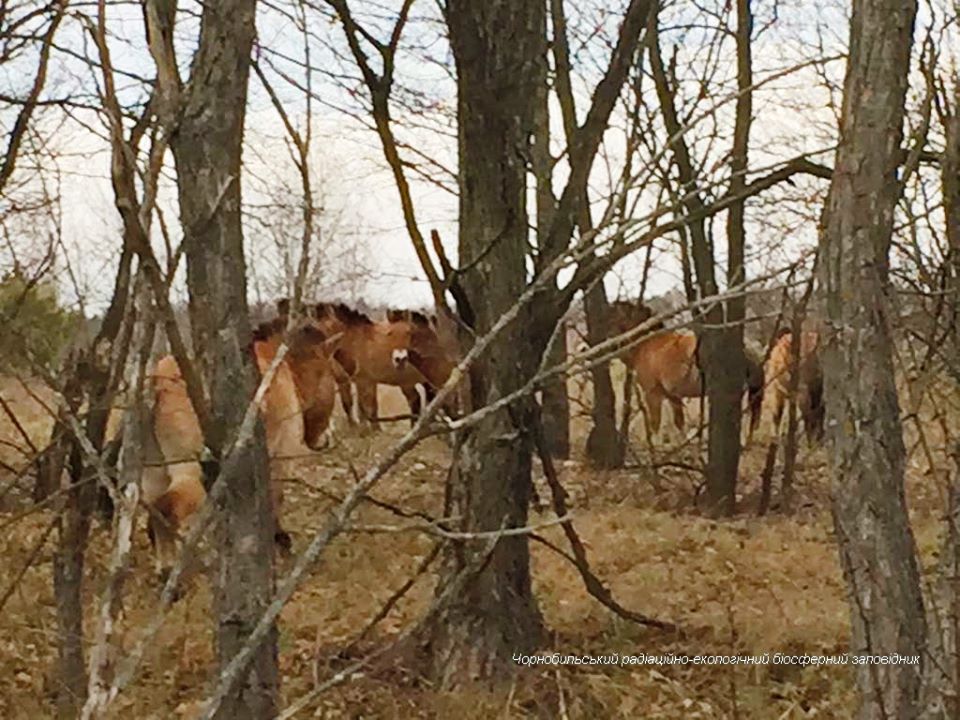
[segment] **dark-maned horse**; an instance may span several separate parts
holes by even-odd
[[[665,330],[663,324],[659,322],[650,327],[650,335],[625,352],[623,359],[634,372],[635,380],[641,389],[650,420],[648,436],[660,432],[662,421],[662,405],[666,401],[672,406],[676,429],[681,433],[684,428],[683,399],[688,398],[701,398],[704,392],[704,377],[700,366],[699,339],[694,333]],[[745,352],[746,368],[744,383],[750,411],[749,432],[752,433],[759,421],[763,395],[763,380],[762,361],[750,352]],[[616,301],[611,304],[609,328],[612,336],[622,334],[653,317],[653,311],[644,304]]]

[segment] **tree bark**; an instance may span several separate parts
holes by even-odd
[[[746,304],[743,296],[732,298],[725,303],[725,326],[706,333],[706,388],[709,405],[709,434],[706,495],[709,508],[720,514],[732,514],[735,508],[741,445],[742,401],[746,372],[743,338],[743,326]],[[750,130],[752,122],[752,69],[751,36],[753,23],[750,0],[736,0],[737,27],[736,38],[738,95],[736,104],[734,136],[730,162],[732,175],[728,191],[731,196],[742,194],[746,186]],[[745,221],[745,200],[738,200],[728,210],[726,233],[728,249],[727,288],[737,287],[745,281],[744,257],[746,240]]]
[[[915,0],[854,0],[839,147],[821,234],[819,279],[826,308],[823,357],[827,427],[833,478],[833,515],[843,571],[851,599],[852,653],[920,655],[921,665],[858,665],[856,674],[860,695],[859,718],[916,718],[926,635],[915,543],[908,518],[904,490],[905,454],[892,355],[893,340],[889,318],[889,257],[895,210],[901,191],[897,170],[901,161],[902,127],[916,5]]]
[[[737,476],[739,463],[741,401],[745,377],[741,328],[729,325],[727,303],[717,303],[698,312],[699,330],[698,360],[709,406],[709,438],[705,500],[707,513],[722,516],[735,512]],[[699,297],[708,297],[718,293],[714,252],[704,217],[705,204],[698,189],[698,178],[677,110],[673,87],[664,67],[655,20],[650,24],[655,36],[650,45],[651,68],[666,129],[672,143],[672,155],[678,174],[683,211],[694,218],[687,226]],[[731,206],[733,239],[735,245],[743,240],[742,213],[738,227],[735,209],[741,202]],[[742,244],[738,263],[735,250],[731,255],[731,270],[734,277],[743,273]],[[733,160],[746,165],[745,134],[739,157]],[[738,117],[743,103],[742,96],[738,103]]]
[[[592,426],[587,438],[586,447],[587,457],[595,467],[605,469],[621,468],[625,462],[626,438],[617,431],[616,420],[615,396],[610,373],[610,362],[603,362],[591,368],[591,380],[593,391],[593,401],[591,409]],[[607,320],[609,313],[609,307],[603,283],[599,282],[584,295],[584,308],[586,317],[588,342],[593,346],[609,338],[609,330]]]
[[[89,347],[82,349],[72,361],[63,393],[63,413],[53,432],[51,442],[52,450],[48,471],[53,472],[62,490],[68,490],[62,515],[58,522],[58,545],[53,564],[53,585],[57,611],[59,651],[57,665],[57,707],[59,718],[77,718],[86,698],[87,680],[84,653],[83,618],[83,578],[91,518],[97,498],[97,487],[91,474],[96,473],[82,449],[79,431],[85,432],[89,447],[98,454],[102,449],[110,411],[121,379],[127,350],[126,343],[115,344],[122,328],[130,294],[131,252],[127,246],[121,255],[112,298],[99,331]],[[79,416],[85,400],[89,408],[84,428],[68,421]]]
[[[526,201],[526,164],[529,159],[540,55],[546,51],[544,5],[537,0],[490,0],[484,3],[449,0],[446,13],[452,50],[458,71],[458,84],[461,288],[473,315],[475,335],[485,336],[499,318],[516,304],[527,285],[528,223]],[[438,591],[443,613],[424,630],[430,672],[441,687],[451,687],[466,679],[489,677],[510,671],[512,654],[531,650],[542,639],[543,623],[531,590],[527,534],[516,534],[501,540],[486,559],[487,550],[473,542],[456,545],[448,552]],[[456,458],[448,495],[448,509],[468,532],[525,526],[530,496],[535,404],[527,397],[489,415],[466,433]],[[571,176],[559,199],[551,228],[539,250],[545,268],[569,246],[592,163],[653,4],[647,0],[630,0],[607,71],[597,85],[587,118],[568,141]],[[538,368],[554,328],[570,300],[571,293],[546,286],[494,339],[469,371],[470,407],[481,408],[520,388]],[[472,580],[458,587],[465,569],[482,567]]]
[[[586,443],[586,454],[591,463],[598,468],[612,469],[622,467],[625,459],[626,441],[617,433],[615,401],[609,362],[602,362],[590,369],[593,394],[591,409],[592,425]],[[562,0],[550,0],[551,16],[553,31],[553,52],[556,68],[556,89],[565,133],[569,143],[577,135],[576,103],[571,84],[569,50],[565,14]],[[609,309],[604,287],[601,280],[584,294],[584,309],[587,327],[588,342],[593,345],[608,339],[607,320]],[[576,223],[581,236],[591,232],[593,227],[586,184],[581,190]]]
[[[960,585],[957,580],[960,576],[960,441],[955,440],[952,451],[955,469],[948,481],[948,501],[943,540],[939,555],[936,580],[932,585],[928,608],[930,661],[925,669],[924,688],[924,717],[960,717],[960,653]],[[945,145],[941,163],[941,184],[948,251],[945,260],[944,305],[935,315],[937,324],[933,329],[930,353],[937,352],[947,359],[946,370],[952,375],[954,382],[960,384],[960,105],[960,82],[955,80],[951,102],[945,98],[942,104],[945,135]],[[942,321],[943,331],[938,328]]]
[[[204,4],[199,45],[194,61],[179,127],[171,142],[177,169],[180,210],[184,234],[190,316],[194,353],[209,387],[212,416],[218,419],[222,441],[215,443],[225,461],[220,469],[227,487],[219,518],[219,569],[216,587],[218,655],[222,669],[240,649],[268,605],[273,591],[273,521],[269,493],[269,479],[262,428],[258,429],[253,442],[229,452],[258,381],[253,357],[246,292],[246,271],[241,223],[241,154],[251,50],[255,33],[256,0],[226,0]],[[275,715],[278,684],[276,630],[259,647],[245,679],[220,707],[218,718],[263,718]]]
[[[536,0],[489,0],[483,3],[449,0],[447,11],[450,38],[458,73],[459,157],[460,177],[459,256],[465,268],[460,280],[475,314],[475,332],[481,336],[516,302],[526,284],[527,217],[525,156],[536,90],[538,53],[542,49],[543,6]],[[465,680],[497,676],[512,667],[512,653],[530,651],[542,640],[543,622],[531,589],[528,537],[521,535],[501,539],[481,572],[452,601],[444,616],[432,625],[428,646],[433,678],[443,687],[453,687]],[[468,433],[456,459],[451,488],[451,513],[460,517],[463,531],[494,531],[502,527],[525,526],[531,489],[532,407],[526,399],[492,415]],[[545,341],[531,338],[529,312],[506,329],[470,371],[470,406],[477,409],[518,388],[536,368]],[[485,549],[479,543],[462,543],[447,553],[439,593]]]
[[[536,221],[538,245],[541,252],[537,256],[537,270],[543,270],[543,255],[549,252],[548,242],[551,228],[555,218],[557,202],[552,179],[554,163],[550,150],[549,84],[546,45],[546,13],[542,14],[544,26],[538,30],[538,36],[543,39],[543,44],[537,55],[536,98],[533,113],[533,144],[530,151],[531,163],[536,183]],[[564,459],[570,456],[570,411],[567,387],[567,376],[563,374],[549,381],[542,391],[542,414],[545,442],[552,457]],[[567,355],[567,342],[566,327],[557,334],[555,345],[550,349],[549,366],[563,364]]]

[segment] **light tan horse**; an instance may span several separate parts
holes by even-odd
[[[674,425],[681,434],[685,428],[683,400],[687,398],[701,398],[704,392],[704,377],[699,364],[699,338],[693,333],[664,330],[663,324],[658,322],[649,329],[656,333],[643,339],[625,353],[623,360],[633,370],[636,383],[640,386],[649,417],[648,436],[659,433],[662,423],[662,404],[669,401],[673,411]],[[616,301],[611,304],[610,332],[615,335],[624,333],[651,318],[654,314],[647,305]],[[759,421],[763,389],[763,378],[760,361],[747,351],[745,385],[751,412],[749,427],[751,432]]]
[[[186,385],[175,359],[168,355],[157,362],[152,375],[154,404],[147,456],[142,482],[143,500],[151,509],[148,529],[155,546],[158,571],[163,575],[172,567],[176,554],[176,537],[188,524],[206,497],[200,462],[203,451],[203,439],[199,423],[187,393]],[[316,328],[304,327],[291,333],[289,354],[279,365],[259,408],[264,422],[270,463],[272,505],[277,519],[282,498],[281,481],[293,476],[295,459],[306,454],[305,442],[318,439],[328,424],[333,405],[334,389],[330,356],[339,338],[328,338]],[[283,324],[274,322],[260,327],[254,334],[253,348],[260,373],[265,373],[275,357],[282,337]],[[290,539],[277,520],[275,539],[282,548],[289,548]]]
[[[819,333],[807,330],[801,333],[797,395],[797,406],[800,410],[809,442],[819,441],[823,434],[824,407],[823,402],[823,380],[819,354],[820,350]],[[772,438],[779,434],[783,411],[787,401],[795,367],[794,359],[793,334],[788,330],[781,330],[775,339],[764,367],[765,389],[763,407],[764,426]]]

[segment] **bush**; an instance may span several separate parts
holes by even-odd
[[[29,370],[35,362],[48,369],[56,368],[77,326],[77,314],[61,307],[54,283],[45,281],[31,284],[20,272],[15,271],[0,280],[0,321],[4,329],[0,343],[0,366],[10,369]]]

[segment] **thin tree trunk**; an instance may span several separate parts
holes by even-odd
[[[610,372],[610,362],[604,362],[593,366],[590,371],[593,394],[591,409],[592,425],[586,443],[586,455],[590,462],[598,468],[619,468],[624,464],[626,444],[617,432],[615,398]],[[556,68],[556,88],[565,134],[569,143],[577,136],[576,102],[573,92],[570,73],[570,61],[565,14],[562,0],[549,0],[553,33],[553,52]],[[609,308],[602,279],[584,294],[584,309],[586,320],[588,342],[592,345],[608,340],[607,319],[609,315]],[[581,188],[576,223],[582,237],[593,230],[587,187]]]
[[[595,467],[609,469],[622,467],[625,459],[626,439],[617,432],[616,421],[615,395],[611,378],[609,361],[591,367],[591,377],[593,392],[593,401],[591,409],[592,426],[587,439],[586,448],[587,457]],[[586,317],[588,342],[593,346],[607,339],[609,335],[607,320],[609,313],[609,306],[602,282],[599,282],[584,295],[584,308]]]
[[[81,447],[81,440],[73,433],[82,429],[91,448],[97,453],[102,449],[110,410],[121,379],[127,350],[126,341],[114,346],[123,326],[129,295],[132,253],[127,246],[121,255],[112,298],[99,331],[89,347],[82,350],[72,361],[63,393],[63,414],[54,429],[51,444],[54,448],[49,466],[63,489],[68,489],[62,515],[58,522],[58,547],[54,557],[53,583],[57,614],[59,650],[57,668],[57,709],[61,718],[76,718],[86,700],[87,682],[84,656],[83,617],[83,589],[84,561],[92,515],[97,495],[97,486],[89,475],[93,472]],[[85,400],[88,404],[85,427],[69,423],[68,416],[78,417]]]
[[[893,366],[890,322],[888,266],[895,208],[902,189],[898,180],[906,88],[917,3],[913,0],[854,0],[841,126],[841,137],[821,234],[819,278],[826,308],[823,361],[828,436],[833,477],[833,516],[843,572],[848,587],[851,607],[852,653],[919,655],[921,665],[857,665],[856,675],[860,696],[859,718],[917,718],[925,642],[925,625],[915,544],[907,513],[904,491],[905,454]]]
[[[550,131],[548,67],[545,45],[538,56],[536,97],[533,115],[533,131],[534,141],[530,151],[533,171],[536,182],[536,220],[538,243],[541,250],[549,251],[546,245],[555,215],[557,203],[552,180],[554,163],[550,150]],[[566,374],[553,378],[542,390],[542,423],[547,448],[553,458],[568,458],[570,453],[570,411]],[[561,364],[567,359],[567,334],[564,327],[557,335],[548,360],[549,366]],[[542,271],[544,252],[537,255],[537,269]],[[546,24],[537,34],[546,38]],[[544,12],[543,18],[544,24],[547,18]]]
[[[181,220],[183,225],[194,352],[209,386],[212,412],[223,428],[221,453],[224,457],[238,430],[257,383],[246,295],[246,273],[241,222],[241,153],[251,53],[255,30],[256,0],[223,0],[204,5],[199,46],[194,59],[182,120],[171,142],[177,169]],[[243,644],[269,603],[273,589],[273,521],[269,493],[269,476],[261,426],[253,442],[229,454],[230,462],[219,470],[224,474],[227,490],[220,514],[218,546],[220,563],[216,585],[218,656],[224,668]],[[259,647],[245,679],[220,707],[218,718],[267,718],[275,714],[278,683],[276,630]]]
[[[924,708],[927,718],[960,717],[960,592],[960,442],[955,441],[952,451],[954,466],[947,490],[948,502],[942,547],[939,554],[938,573],[929,597],[929,650],[932,657],[926,668]],[[945,144],[941,168],[941,182],[945,223],[948,246],[944,300],[946,304],[942,312],[943,335],[936,327],[933,334],[935,344],[942,337],[941,354],[948,359],[945,369],[952,374],[955,383],[960,383],[960,254],[960,81],[955,81],[952,103],[945,98],[942,105],[950,108],[944,113]]]
[[[56,676],[58,717],[71,720],[78,716],[86,698],[87,682],[84,654],[83,619],[83,584],[84,558],[89,534],[90,520],[95,498],[95,487],[87,483],[67,494],[63,510],[58,523],[58,544],[53,563],[53,578],[57,615],[57,626],[59,650]],[[81,478],[82,463],[77,452],[77,457],[71,459],[69,476],[65,476],[65,482],[76,485]]]
[[[714,304],[698,314],[700,323],[698,359],[709,405],[709,436],[706,493],[707,512],[716,515],[731,515],[735,511],[737,474],[740,448],[740,408],[744,378],[742,340],[742,328],[729,326],[724,304]],[[713,248],[703,216],[705,205],[697,188],[698,178],[677,110],[673,88],[663,63],[655,21],[650,24],[655,37],[650,44],[651,68],[666,129],[672,141],[672,156],[678,172],[683,209],[687,214],[696,217],[686,228],[691,242],[692,258],[700,297],[710,297],[718,292]],[[742,218],[739,226],[734,221],[734,242],[742,241]],[[731,262],[731,268],[742,275],[742,247],[739,263]],[[745,166],[746,148],[744,144],[740,160]]]
[[[735,508],[741,444],[742,400],[746,375],[746,364],[743,342],[743,324],[745,317],[745,298],[741,296],[729,299],[725,307],[725,327],[709,333],[710,341],[707,354],[707,395],[709,402],[709,438],[707,468],[707,502],[714,512],[731,515]],[[746,186],[750,130],[752,122],[752,69],[751,36],[753,23],[750,0],[736,0],[737,25],[736,38],[738,92],[731,162],[732,175],[728,191],[731,196],[741,194]],[[726,232],[728,249],[727,288],[737,287],[745,281],[744,257],[746,240],[745,219],[745,199],[732,204],[728,212]]]

